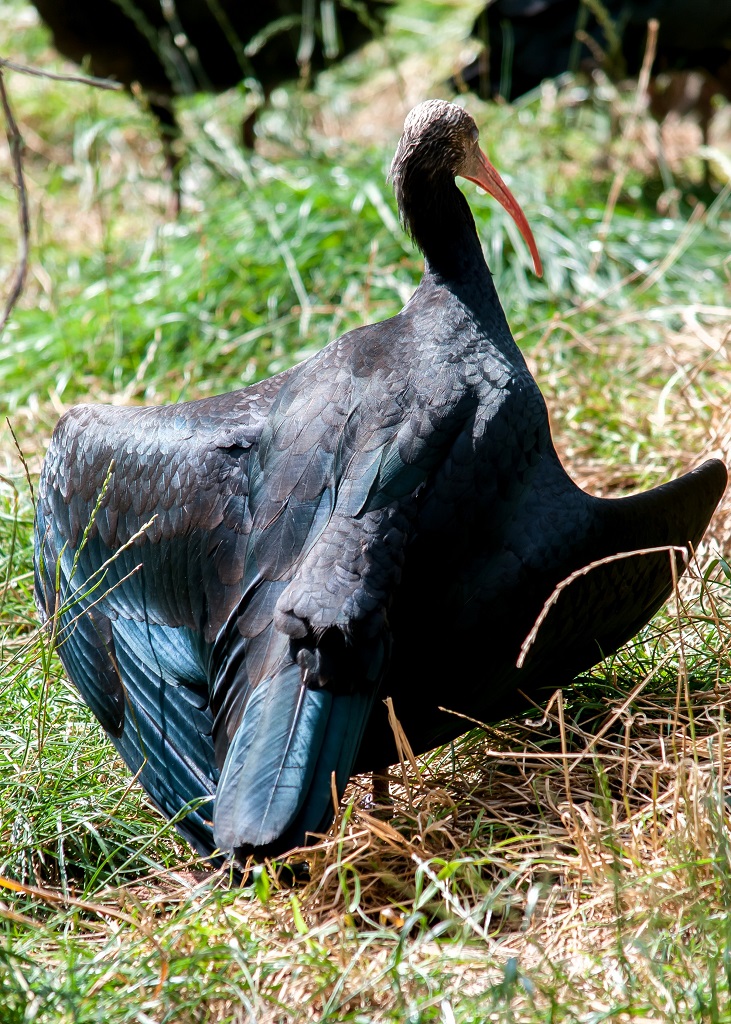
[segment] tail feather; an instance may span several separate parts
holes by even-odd
[[[306,798],[328,725],[333,697],[327,691],[309,689],[302,684],[300,669],[296,664],[290,664],[271,679],[263,681],[252,694],[225,760],[218,787],[214,816],[214,835],[221,849],[264,846],[276,839],[288,826]]]
[[[348,783],[373,702],[371,693],[358,693],[350,695],[339,695],[334,698],[326,735],[316,762],[307,794],[298,813],[286,831],[278,838],[276,850],[272,850],[271,854],[303,844],[307,833],[322,833],[331,826],[334,811],[332,803],[332,777],[334,772],[337,797],[341,797]],[[268,855],[270,851],[259,851]]]
[[[300,667],[290,663],[272,678],[263,682],[253,691],[226,758],[217,789],[214,816],[214,836],[221,849],[235,851],[241,857],[254,850],[260,855],[276,855],[304,843],[307,832],[322,832],[332,821],[332,777],[334,772],[338,797],[344,792],[373,702],[372,692],[333,695],[326,689],[310,689],[302,683]]]

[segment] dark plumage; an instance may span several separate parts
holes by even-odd
[[[332,821],[331,774],[341,795],[352,770],[380,768],[395,756],[381,698],[391,695],[413,747],[420,752],[465,730],[465,720],[439,710],[442,705],[485,721],[500,718],[542,687],[563,685],[631,637],[666,599],[673,586],[667,551],[615,561],[572,583],[547,617],[522,669],[515,668],[520,646],[557,583],[597,558],[647,547],[698,544],[726,483],[726,469],[715,461],[646,494],[614,501],[591,498],[571,483],[553,449],[545,404],[510,333],[486,265],[468,203],[454,182],[456,173],[477,180],[514,214],[534,252],[531,234],[514,200],[479,149],[474,120],[457,106],[434,100],[411,111],[391,170],[402,218],[426,256],[423,280],[403,310],[388,321],[352,331],[293,369],[239,392],[163,408],[78,407],[67,412],[55,430],[40,480],[36,528],[36,589],[42,617],[59,613],[58,652],[73,681],[156,804],[169,816],[179,815],[189,801],[217,796],[182,819],[178,828],[200,851],[282,852]]]
[[[660,20],[653,77],[665,72],[701,71],[705,80],[696,100],[705,137],[712,112],[712,98],[719,93],[731,100],[731,4],[724,0],[602,0],[609,19],[598,18],[596,10],[580,0],[493,0],[478,17],[472,33],[486,46],[479,58],[461,72],[457,80],[487,98],[516,99],[548,79],[569,71],[590,70],[600,65],[615,79],[639,74],[645,52],[648,19]],[[659,119],[669,111],[663,90],[653,82],[650,91],[651,110]]]

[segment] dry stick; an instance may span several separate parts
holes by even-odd
[[[4,902],[0,902],[0,918],[31,928],[34,930],[38,930],[38,921],[23,914],[10,910],[8,906]]]
[[[480,756],[499,760],[520,760],[524,762],[550,762],[555,761],[560,763],[564,761],[570,762],[585,758],[585,751],[567,752],[560,753],[554,751],[541,753],[525,749],[504,751],[488,749]],[[624,756],[620,754],[606,754],[602,754],[602,759],[619,764],[623,762]],[[644,761],[638,760],[633,763],[648,766],[654,763],[653,761]]]
[[[12,288],[3,313],[0,319],[0,334],[5,327],[14,307],[22,292],[28,268],[30,229],[27,192],[23,173],[22,158],[23,141],[11,109],[3,76],[3,68],[32,76],[59,81],[77,83],[110,90],[118,90],[123,88],[122,84],[103,79],[80,75],[57,74],[0,57],[0,98],[5,118],[7,135],[19,198],[19,215],[21,234],[19,245],[19,262]]]
[[[331,798],[332,800],[334,817],[337,819],[340,811],[340,802],[337,789],[336,771],[332,771],[330,776]]]
[[[622,136],[625,140],[637,123],[643,102],[647,94],[651,69],[655,59],[659,22],[655,19],[649,19],[647,42],[631,115],[625,126]],[[611,186],[602,222],[599,228],[597,241],[599,246],[593,258],[589,273],[594,274],[599,266],[604,250],[604,246],[616,205],[627,174],[626,159],[617,172]]]
[[[120,90],[124,88],[123,84],[106,79],[88,76],[53,73],[32,66],[20,64],[6,58],[0,58],[0,73],[2,68],[6,67],[10,70],[37,77],[58,81],[83,84],[107,90]]]
[[[561,744],[561,752],[563,756],[563,767],[565,788],[567,800],[571,813],[572,817],[576,818],[574,805],[571,791],[570,778],[566,756],[568,752],[567,747],[567,739],[565,723],[563,696],[562,689],[557,692],[557,700],[560,738]]]
[[[52,889],[23,884],[7,876],[0,875],[0,886],[16,893],[33,896],[47,903],[77,908],[101,917],[110,917],[143,931],[140,921],[115,907],[109,907],[104,905],[67,896]],[[160,949],[159,943],[154,936],[150,936],[154,944]]]
[[[1,69],[0,70],[0,98],[5,116],[6,130],[15,176],[15,184],[18,191],[19,203],[20,238],[19,243],[19,262],[12,288],[3,313],[0,319],[0,332],[1,334],[22,291],[27,273],[29,248],[30,228],[27,193],[24,179],[22,163],[22,139],[11,109]]]
[[[565,579],[558,584],[544,605],[532,628],[521,646],[520,652],[516,664],[516,668],[522,668],[530,649],[536,640],[538,633],[552,606],[556,604],[563,590],[576,580],[594,569],[620,560],[637,556],[666,552],[676,552],[683,555],[687,565],[688,555],[687,547],[675,545],[663,545],[661,546],[643,548],[614,554],[594,561],[572,573]]]
[[[409,809],[413,813],[414,809],[406,766],[408,761],[417,780],[421,783],[421,774],[413,752],[402,726],[396,715],[391,696],[387,697],[384,702],[387,708],[389,724],[392,730],[401,769],[402,779]]]
[[[475,726],[481,729],[485,732],[496,732],[494,724],[485,722],[482,720],[440,705],[438,710],[469,722],[471,726]],[[545,710],[534,702],[530,701],[536,709],[543,714]],[[539,746],[535,745],[535,750],[540,750]]]
[[[624,742],[624,748],[622,762],[622,796],[625,809],[628,819],[631,819],[631,814],[628,791],[630,775],[629,767],[632,718],[625,719]]]

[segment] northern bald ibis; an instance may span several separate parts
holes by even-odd
[[[468,723],[440,706],[485,721],[501,718],[542,687],[564,685],[633,636],[668,597],[689,546],[698,544],[726,485],[726,468],[713,460],[681,478],[637,496],[609,500],[592,497],[575,486],[554,452],[545,403],[512,336],[483,256],[472,214],[454,176],[470,179],[497,198],[515,219],[541,272],[533,236],[517,203],[479,146],[476,123],[461,107],[430,100],[410,112],[390,171],[402,220],[426,258],[422,281],[402,311],[385,322],[354,329],[293,369],[237,392],[156,409],[82,405],[66,413],[55,430],[40,479],[36,527],[36,595],[43,620],[56,618],[58,652],[69,675],[150,797],[168,818],[184,813],[177,827],[201,852],[280,854],[329,826],[333,816],[331,776],[340,795],[354,770],[379,769],[396,756],[382,701],[390,695],[415,751],[423,751],[463,732]],[[613,560],[575,579],[548,614],[521,668],[516,667],[523,642],[557,583],[598,559],[647,548],[663,550]]]

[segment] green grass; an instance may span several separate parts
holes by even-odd
[[[662,613],[635,642],[565,694],[565,707],[467,737],[423,760],[396,785],[394,818],[382,822],[361,812],[356,784],[326,844],[308,856],[311,882],[288,889],[272,865],[245,891],[206,871],[145,801],[67,680],[37,627],[32,595],[32,499],[10,432],[2,429],[0,503],[0,1023],[329,1021],[578,1021],[731,1021],[731,861],[728,838],[729,569],[710,557],[727,546],[726,517],[718,517],[696,579],[682,586],[679,612]],[[376,82],[397,108],[415,56],[433,69],[422,92],[438,91],[448,72],[437,28],[447,24],[454,54],[470,22],[469,12],[409,0],[396,10],[388,44],[322,79],[314,96],[290,88],[260,120],[260,152],[246,164],[234,146],[242,96],[197,99],[186,106],[186,210],[177,224],[164,217],[168,197],[151,120],[125,97],[5,73],[22,132],[34,227],[31,274],[0,349],[0,394],[35,479],[50,430],[62,409],[78,400],[164,403],[238,387],[288,366],[358,323],[378,321],[398,310],[419,279],[421,261],[401,232],[385,177],[399,128],[387,118],[375,144],[357,138]],[[549,90],[515,110],[468,101],[481,126],[484,145],[529,215],[546,268],[544,281],[534,279],[523,243],[496,205],[467,187],[499,293],[549,404],[558,446],[574,477],[595,492],[616,493],[668,479],[714,448],[728,453],[731,198],[704,190],[695,153],[674,168],[680,195],[667,197],[642,143],[612,138],[612,119],[625,101],[608,91],[575,104],[571,85],[554,99]],[[12,56],[46,65],[54,61],[41,30],[23,20],[21,3],[0,3],[0,35]],[[16,199],[8,187],[0,195],[0,252],[6,281],[15,255]],[[598,245],[612,181],[625,176],[603,245]]]

